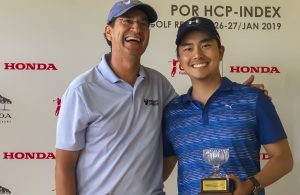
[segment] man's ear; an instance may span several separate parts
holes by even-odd
[[[112,30],[111,26],[107,25],[105,27],[105,37],[110,41],[112,40],[112,36],[111,33],[112,35]]]
[[[225,47],[222,45],[219,49],[220,61],[224,60],[223,59],[224,53],[225,51]]]
[[[177,62],[179,66],[180,70],[183,70],[183,67],[181,66],[180,57],[178,54],[177,58]]]

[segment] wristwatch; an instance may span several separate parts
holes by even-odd
[[[263,188],[257,179],[253,176],[252,176],[248,178],[252,183],[254,187],[254,188],[251,195],[259,195],[259,193]]]

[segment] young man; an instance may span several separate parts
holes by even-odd
[[[206,18],[194,17],[185,22],[179,27],[176,40],[178,61],[190,78],[192,85],[187,94],[181,96],[173,100],[166,106],[163,117],[164,145],[164,179],[167,178],[178,159],[178,190],[180,195],[198,195],[201,188],[200,180],[207,177],[213,172],[211,166],[205,163],[202,155],[205,148],[229,148],[230,157],[228,162],[221,166],[221,173],[234,180],[236,188],[233,195],[248,195],[252,193],[264,195],[264,188],[282,177],[292,169],[293,162],[291,153],[285,132],[274,107],[270,101],[261,90],[231,82],[227,77],[221,77],[219,66],[224,54],[224,48],[221,44],[220,37],[212,21]],[[270,158],[266,165],[260,170],[260,150],[262,144]]]

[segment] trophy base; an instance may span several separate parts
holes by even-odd
[[[201,193],[200,191],[199,195],[232,195],[234,190],[234,183],[232,180],[225,178],[204,178],[206,179],[201,179]]]
[[[231,195],[234,193],[228,192],[200,192],[199,195]]]

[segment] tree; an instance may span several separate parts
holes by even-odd
[[[5,106],[7,105],[5,104],[12,104],[12,101],[7,98],[4,97],[0,95],[0,104],[4,104],[4,106],[3,110],[6,110]]]
[[[1,186],[0,187],[0,193],[3,194],[11,194],[11,191],[10,190],[5,188]]]

